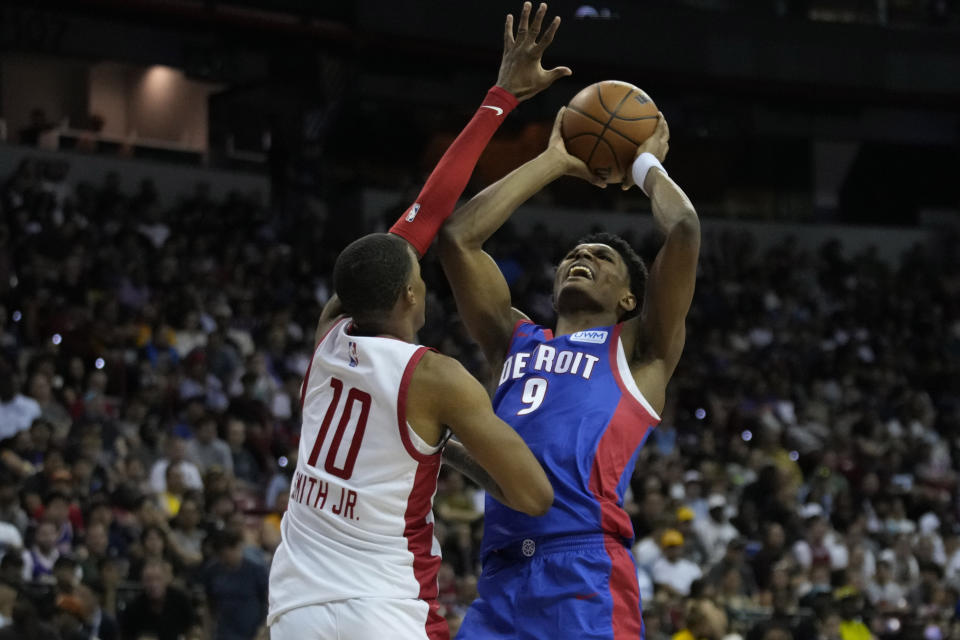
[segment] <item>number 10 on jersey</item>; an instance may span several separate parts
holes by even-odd
[[[350,388],[347,393],[343,412],[335,431],[323,467],[326,472],[342,479],[349,479],[352,475],[366,427],[372,400],[370,394],[355,388]],[[308,460],[309,465],[315,467],[334,416],[339,406],[344,386],[342,381],[331,377],[330,384],[333,390],[333,397],[322,422]],[[348,428],[354,416],[354,407],[359,403],[359,411],[356,416],[356,425],[349,442],[346,458],[342,467],[336,465],[338,454]]]

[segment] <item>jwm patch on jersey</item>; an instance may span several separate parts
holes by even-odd
[[[660,420],[633,381],[620,339],[621,325],[601,327],[555,338],[551,330],[523,321],[516,326],[494,398],[494,407],[498,416],[515,428],[547,471],[555,492],[555,502],[548,514],[537,519],[515,511],[487,497],[483,553],[503,547],[519,539],[603,531],[629,540],[634,536],[631,523],[621,505],[642,443]]]

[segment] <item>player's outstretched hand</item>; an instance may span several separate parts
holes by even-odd
[[[654,131],[648,139],[641,144],[638,148],[635,158],[645,152],[652,153],[662,164],[669,150],[669,127],[665,118],[661,111],[658,115],[658,122]],[[622,190],[627,190],[634,186],[633,171],[628,169],[621,184]]]
[[[504,36],[504,51],[496,85],[512,93],[519,101],[527,100],[548,87],[557,79],[571,75],[572,71],[564,66],[546,70],[541,66],[542,55],[553,39],[561,21],[559,16],[554,18],[541,36],[540,32],[547,9],[546,3],[541,2],[530,24],[531,2],[525,2],[514,35],[514,21],[512,13],[506,17]]]
[[[581,178],[601,188],[607,187],[604,179],[594,174],[582,160],[568,153],[565,147],[561,131],[561,125],[566,107],[562,107],[557,114],[551,134],[548,146],[548,152],[556,153],[560,157],[564,167],[564,174]]]

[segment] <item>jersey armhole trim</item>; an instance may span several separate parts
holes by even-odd
[[[350,318],[343,316],[332,324],[323,335],[316,345],[312,356],[305,373],[301,387],[300,402],[301,415],[303,411],[309,376],[311,372],[313,362],[321,346],[332,332],[336,328]]]
[[[514,325],[510,336],[510,340],[508,344],[508,348],[504,354],[504,359],[511,353],[516,337],[517,332],[520,326],[526,324],[534,324],[530,319],[526,318],[521,318],[516,321]]]
[[[640,406],[646,412],[659,423],[661,418],[639,389],[630,370],[620,338],[622,322],[614,326],[611,338],[609,359],[610,366],[621,392],[633,398]]]
[[[397,407],[398,424],[401,440],[408,454],[414,459],[420,462],[434,462],[442,451],[442,446],[433,454],[424,454],[415,447],[410,436],[406,415],[408,391],[412,377],[417,365],[426,353],[432,349],[420,345],[410,358],[404,370],[398,392]]]
[[[520,318],[514,325],[511,335],[509,344],[504,356],[505,357],[512,352],[514,343],[516,339],[518,330],[521,325],[527,324],[541,330],[547,340],[552,340],[554,337],[551,329],[541,327],[531,320],[527,318]]]

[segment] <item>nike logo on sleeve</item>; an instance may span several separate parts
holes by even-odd
[[[498,116],[502,116],[503,112],[503,109],[499,107],[488,105],[482,105],[481,108],[485,108],[493,110],[497,115]]]

